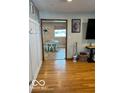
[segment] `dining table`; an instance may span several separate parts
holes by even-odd
[[[58,47],[59,41],[55,40],[50,40],[52,41],[45,42],[44,46],[45,44],[45,50],[48,52],[56,52]]]

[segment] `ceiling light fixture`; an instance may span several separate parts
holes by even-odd
[[[67,0],[67,2],[72,2],[72,0]]]

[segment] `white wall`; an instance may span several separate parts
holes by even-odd
[[[29,80],[33,80],[36,79],[40,68],[42,64],[42,54],[41,56],[42,52],[41,41],[41,37],[40,24],[39,23],[34,21],[34,20],[30,18],[29,21],[29,31],[30,29],[29,36],[29,53],[30,57],[29,60],[30,58],[29,66],[30,70],[29,68]]]
[[[29,61],[30,61],[29,64],[29,81],[35,80],[36,79],[40,68],[42,64],[42,51],[41,42],[42,44],[41,40],[41,36],[40,23],[38,15],[39,14],[38,11],[34,5],[35,12],[33,13],[32,14],[30,10],[29,15],[29,58],[30,56]],[[29,89],[29,92],[31,93],[32,87],[30,85]],[[30,0],[30,4],[31,2],[31,0]]]
[[[95,41],[93,40],[85,40],[84,37],[85,39],[84,35],[85,37],[84,33],[85,35],[86,26],[88,18],[95,18],[95,14],[94,13],[88,14],[66,14],[68,13],[62,14],[49,13],[45,12],[40,12],[40,19],[67,19],[68,21],[68,34],[67,49],[67,58],[72,58],[73,52],[73,47],[75,42],[79,43],[78,44],[78,52],[83,51],[85,51],[85,47],[88,43],[89,45],[89,42],[95,43]],[[79,33],[71,33],[71,19],[81,19],[81,32]]]
[[[41,49],[41,34],[40,27],[39,23],[36,22],[30,18],[29,21],[29,31],[30,29],[29,38],[29,43],[30,55],[30,59],[32,66],[33,71],[32,69],[33,73],[32,71],[33,76],[33,78],[36,72],[37,67],[39,66],[41,61],[42,61],[41,52],[42,52]]]

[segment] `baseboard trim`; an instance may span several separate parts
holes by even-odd
[[[72,58],[67,58],[67,60],[72,60]]]

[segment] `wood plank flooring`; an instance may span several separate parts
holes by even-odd
[[[32,93],[95,93],[95,63],[79,62],[74,63],[74,62],[70,60],[71,61],[61,60],[57,60],[53,61],[45,61],[39,72],[39,74],[37,78],[38,82],[40,80],[45,80],[46,83],[44,87],[39,87],[41,86],[34,87]]]
[[[45,52],[44,50],[45,58],[43,59],[48,60],[52,60],[65,59],[65,48],[58,48],[56,52]]]

